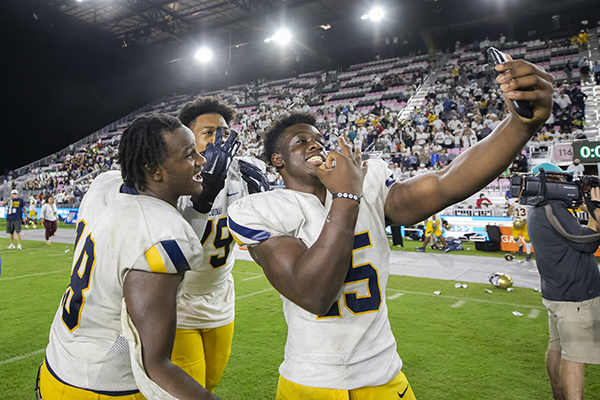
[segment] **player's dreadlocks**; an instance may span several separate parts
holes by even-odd
[[[221,115],[225,120],[228,126],[236,114],[236,111],[222,100],[220,96],[212,96],[210,97],[201,97],[193,101],[186,103],[180,111],[179,114],[179,119],[184,125],[193,130],[193,126],[197,117],[206,114],[214,114]]]
[[[163,134],[172,132],[182,126],[177,118],[164,114],[151,114],[149,115],[136,118],[123,133],[119,145],[118,159],[121,166],[121,172],[125,185],[143,190],[147,171],[152,170],[161,164],[166,153],[166,143]]]
[[[267,164],[272,165],[271,160],[272,153],[281,153],[279,139],[285,130],[294,125],[299,124],[307,124],[316,127],[316,118],[313,114],[300,112],[291,112],[293,113],[284,114],[272,124],[268,131],[263,134],[264,145],[264,149],[261,155],[262,160]]]

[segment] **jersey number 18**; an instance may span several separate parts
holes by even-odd
[[[76,262],[72,268],[71,277],[71,282],[66,291],[61,302],[62,310],[62,321],[69,330],[71,332],[75,331],[80,325],[81,319],[81,313],[85,304],[85,293],[89,288],[90,282],[96,259],[95,254],[95,243],[90,233],[86,238],[83,246],[78,255],[75,255]],[[86,226],[85,221],[81,220],[77,226],[77,233],[75,245],[76,250]]]

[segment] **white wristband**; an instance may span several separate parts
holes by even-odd
[[[354,200],[358,202],[360,205],[361,200],[359,196],[350,193],[338,192],[332,194],[332,199],[340,198],[344,198]]]

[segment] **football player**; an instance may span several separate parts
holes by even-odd
[[[230,355],[234,323],[234,281],[231,273],[235,260],[233,249],[235,244],[227,228],[227,211],[230,203],[254,192],[269,190],[268,180],[263,172],[265,163],[256,159],[236,157],[230,162],[228,170],[202,172],[204,192],[199,196],[185,197],[180,200],[179,208],[183,216],[195,229],[204,249],[204,257],[197,270],[186,273],[183,285],[183,294],[178,306],[178,326],[172,358],[173,362],[212,392],[220,380]],[[233,155],[238,147],[234,145],[237,133],[229,131],[229,125],[236,112],[219,97],[204,97],[188,103],[180,110],[179,118],[183,124],[191,129],[196,138],[196,150],[202,154],[214,146],[221,144],[224,134],[228,135],[226,146]]]
[[[509,206],[508,213],[513,219],[512,233],[514,240],[519,246],[518,254],[523,255],[523,246],[526,250],[526,261],[531,261],[531,257],[532,245],[530,241],[527,229],[527,213],[530,206],[522,205],[517,201]]]
[[[477,192],[501,173],[550,115],[552,102],[552,77],[542,69],[521,60],[496,66],[506,99],[523,99],[531,102],[534,115],[530,120],[518,116],[507,101],[512,112],[488,137],[457,157],[448,168],[396,183],[388,178],[391,172],[383,161],[369,160],[365,178],[358,151],[353,154],[343,139],[338,139],[341,151],[325,154],[323,137],[316,127],[316,118],[312,115],[295,113],[276,121],[265,135],[264,159],[277,168],[284,180],[286,189],[251,195],[229,206],[229,228],[236,241],[249,247],[250,254],[263,269],[267,278],[282,295],[283,307],[288,329],[285,357],[280,369],[277,399],[328,399],[415,398],[401,369],[402,362],[396,351],[396,343],[388,321],[385,295],[389,269],[389,247],[384,228],[388,223],[409,226]]]
[[[427,222],[424,234],[425,238],[424,243],[422,247],[417,247],[416,250],[420,252],[425,252],[428,245],[431,239],[432,234],[435,234],[435,236],[442,244],[442,250],[447,248],[448,244],[443,236],[443,223],[441,218],[434,214]],[[431,248],[434,248],[433,244]]]
[[[176,209],[178,199],[183,195],[200,194],[202,190],[201,170],[206,161],[197,151],[194,135],[175,118],[163,113],[135,119],[122,135],[118,157],[122,172],[106,172],[94,180],[80,207],[70,285],[64,295],[52,324],[45,360],[39,372],[38,398],[49,399],[214,399],[218,399],[170,361],[176,327],[177,292],[185,271],[199,265],[204,253],[198,237]]]
[[[30,226],[35,229],[37,228],[37,214],[35,208],[37,202],[34,197],[30,195],[29,200],[29,209],[28,214],[26,218],[25,225],[26,228],[29,228]]]

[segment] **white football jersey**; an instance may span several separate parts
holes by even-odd
[[[319,317],[301,308],[282,296],[283,308],[288,330],[284,361],[279,371],[284,378],[305,386],[349,390],[361,387],[386,384],[400,372],[402,362],[396,351],[396,343],[389,325],[385,294],[389,272],[389,246],[385,231],[384,203],[394,180],[388,179],[391,173],[384,161],[371,160],[363,189],[363,196],[356,226],[352,262],[349,268],[345,283],[329,312]],[[274,236],[292,236],[300,239],[309,247],[315,243],[321,233],[332,203],[331,194],[328,193],[324,207],[315,195],[284,189],[249,196],[229,206],[229,228],[237,242],[252,247]]]
[[[179,202],[179,210],[194,229],[201,240],[204,251],[204,257],[200,266],[194,271],[190,271],[185,274],[182,297],[178,305],[178,329],[210,329],[226,325],[234,320],[234,304],[235,298],[233,277],[231,273],[235,262],[234,251],[235,242],[229,232],[227,225],[227,211],[230,204],[249,194],[246,182],[241,177],[238,160],[242,160],[256,165],[264,172],[265,164],[258,159],[245,157],[235,157],[229,169],[224,188],[216,197],[211,210],[208,214],[201,214],[194,210],[189,196],[182,197]]]
[[[531,206],[523,205],[518,202],[516,202],[512,204],[512,215],[511,215],[513,219],[517,219],[526,220],[528,212]]]
[[[119,171],[103,173],[94,180],[81,205],[78,216],[77,233],[70,284],[63,296],[51,327],[46,356],[48,367],[56,377],[68,385],[113,395],[138,392],[132,372],[128,342],[121,334],[121,314],[124,278],[129,270],[174,274],[186,271],[200,264],[203,256],[202,247],[196,234],[176,209],[169,204],[156,198],[135,194],[134,190],[121,192],[122,181]]]

